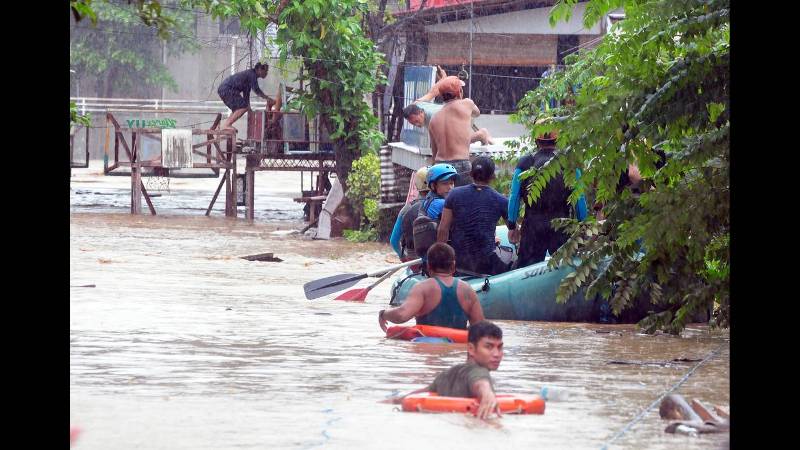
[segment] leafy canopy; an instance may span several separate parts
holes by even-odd
[[[570,219],[556,219],[553,225],[569,233],[570,239],[552,258],[550,265],[571,264],[577,270],[563,281],[557,295],[561,302],[583,286],[589,298],[598,293],[609,300],[614,312],[619,312],[642,294],[665,310],[639,323],[650,333],[660,328],[678,334],[693,314],[715,307],[713,324],[727,327],[729,314],[729,110],[730,33],[728,0],[591,0],[587,6],[583,25],[590,26],[610,10],[624,6],[626,19],[614,25],[597,47],[568,57],[566,69],[545,80],[519,103],[515,118],[529,129],[522,149],[530,150],[534,137],[551,130],[559,130],[559,153],[545,168],[525,174],[532,179],[529,200],[535,202],[549,178],[561,175],[574,190],[569,200],[574,203],[582,193],[604,204],[605,222],[590,218],[582,224]],[[620,176],[631,164],[637,165],[643,178],[640,196],[618,186]],[[567,18],[577,0],[560,0],[551,13],[551,23]],[[546,104],[553,97],[561,104],[551,109]],[[575,168],[583,170],[582,178],[576,181]],[[662,166],[659,151],[667,157]]]

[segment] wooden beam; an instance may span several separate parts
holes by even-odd
[[[230,182],[230,189],[228,193],[230,198],[228,202],[229,206],[229,212],[228,217],[232,217],[236,218],[238,216],[237,197],[237,185],[236,181],[237,175],[237,160],[236,156],[233,152],[233,140],[228,138],[228,155],[231,167]]]
[[[120,132],[119,131],[116,133],[119,140],[123,145],[124,148],[130,161],[133,161],[133,156],[130,147],[129,147],[124,135]],[[132,141],[136,139],[134,137],[136,133],[132,133]]]
[[[106,117],[105,143],[104,144],[104,173],[108,174],[108,165],[110,145],[110,125],[108,117]]]
[[[218,126],[221,120],[222,115],[218,113],[215,119],[215,120],[210,128],[211,129],[216,129]],[[209,143],[206,148],[207,152],[207,163],[211,163],[211,147],[210,143]],[[209,140],[209,141],[213,139],[213,135],[206,135]],[[215,146],[219,149],[218,145]],[[220,152],[221,154],[221,149]]]
[[[247,186],[245,202],[246,204],[246,210],[245,215],[247,219],[254,220],[254,179],[255,171],[246,169],[246,186]]]
[[[211,137],[209,141],[192,145],[192,149],[199,148],[205,146],[210,146],[210,144],[215,144],[226,140],[230,140],[230,138],[229,138],[225,136],[214,139],[212,138]]]
[[[131,162],[132,164],[131,169],[131,185],[132,189],[131,206],[131,214],[137,215],[141,213],[141,189],[142,185],[141,176],[141,169],[138,163],[132,157]],[[133,133],[132,144],[135,150],[137,144],[136,135]]]
[[[205,216],[209,216],[215,202],[223,185],[226,180],[226,177],[229,172],[227,169],[221,180],[218,186],[209,206],[207,210]]]
[[[235,136],[236,132],[234,130],[226,129],[191,129],[193,135],[199,135],[203,134],[210,135],[218,135]],[[162,128],[140,128],[120,127],[116,130],[119,132],[128,132],[147,133],[160,134]]]
[[[142,193],[152,215],[156,215],[156,212],[150,198],[148,193],[143,183],[142,182],[141,187]]]
[[[218,163],[219,164],[225,164],[225,160],[221,160],[213,156],[207,155],[207,154],[200,151],[196,150],[193,149],[193,153],[202,156],[208,156],[208,158],[212,159]]]

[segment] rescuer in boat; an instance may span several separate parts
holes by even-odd
[[[468,283],[454,277],[455,267],[455,255],[452,247],[444,243],[434,243],[427,252],[427,262],[429,278],[413,286],[405,300],[401,306],[380,311],[378,317],[381,330],[387,332],[387,321],[398,324],[404,323],[414,317],[417,325],[430,325],[461,329],[467,329],[467,320],[472,325],[484,320],[483,310],[475,292]]]
[[[423,272],[426,264],[427,251],[437,240],[437,227],[444,206],[445,198],[453,187],[458,174],[455,168],[448,164],[436,164],[429,168],[427,174],[427,180],[429,191],[419,208],[417,216],[412,219],[412,230],[415,252],[422,257]]]
[[[392,247],[403,262],[417,259],[418,257],[414,249],[413,234],[413,222],[419,213],[419,209],[428,193],[430,189],[427,183],[427,179],[428,167],[424,166],[416,171],[414,179],[415,186],[419,193],[417,198],[403,207],[399,213],[395,223],[389,240]]]
[[[568,238],[565,233],[552,229],[551,222],[554,218],[571,217],[571,206],[568,200],[571,191],[565,184],[562,173],[557,174],[548,181],[535,204],[528,204],[528,188],[533,177],[520,182],[520,175],[531,168],[540,169],[555,156],[557,133],[549,132],[535,139],[537,151],[521,158],[512,177],[512,184],[508,202],[509,240],[513,243],[519,243],[518,259],[515,267],[524,267],[544,260],[547,252],[552,255]],[[582,196],[575,207],[578,220],[584,220],[587,214],[585,200]],[[521,231],[515,222],[519,215],[520,197],[524,201],[525,211]]]
[[[471,175],[474,181],[472,184],[454,188],[447,196],[438,229],[437,242],[447,242],[450,237],[456,257],[457,268],[482,274],[495,275],[507,271],[509,265],[501,260],[495,251],[496,245],[496,225],[501,217],[508,223],[508,199],[491,188],[489,184],[494,177],[495,165],[491,158],[479,155],[472,163]]]
[[[257,63],[254,68],[242,71],[230,76],[223,81],[218,88],[218,94],[226,106],[231,109],[232,113],[223,123],[221,129],[235,129],[232,125],[246,112],[250,110],[250,90],[254,91],[259,96],[267,100],[267,109],[269,110],[276,102],[265,94],[261,90],[258,84],[258,78],[266,78],[269,67],[267,64]]]
[[[424,392],[436,392],[439,396],[475,398],[479,401],[479,406],[476,412],[476,416],[481,419],[486,419],[494,412],[499,418],[501,414],[496,399],[494,385],[490,372],[498,369],[503,357],[503,349],[502,330],[493,323],[485,320],[471,325],[468,332],[467,357],[467,362],[456,365],[438,374],[432,383],[426,387],[409,393],[408,395]],[[391,399],[392,403],[401,403],[404,396]]]

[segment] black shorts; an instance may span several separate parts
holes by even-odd
[[[220,87],[218,90],[218,94],[222,100],[225,105],[233,111],[245,108],[249,108],[249,98],[246,99],[242,93],[234,90],[226,89]]]
[[[469,159],[463,160],[435,161],[435,164],[443,163],[452,165],[456,170],[458,172],[458,176],[455,180],[454,187],[457,187],[472,184],[474,180],[472,179],[471,174],[471,163]]]

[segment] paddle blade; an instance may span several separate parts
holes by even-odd
[[[368,288],[359,288],[350,290],[336,297],[334,300],[350,301],[357,302],[361,302],[365,301],[369,290]]]
[[[304,291],[307,299],[314,299],[328,295],[350,287],[354,285],[361,279],[366,278],[366,274],[359,275],[357,274],[340,274],[312,281],[304,285]]]

